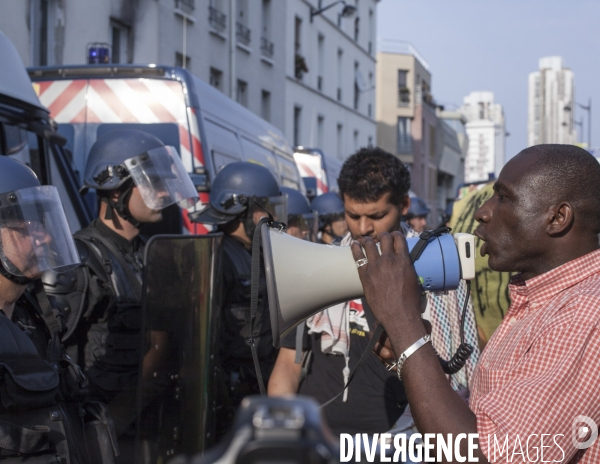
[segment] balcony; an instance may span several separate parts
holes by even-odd
[[[175,0],[175,8],[180,10],[187,14],[190,14],[194,11],[195,7],[195,0]]]
[[[410,89],[406,87],[400,87],[398,90],[398,107],[406,107],[410,105]]]
[[[219,10],[213,7],[209,7],[209,23],[212,29],[222,34],[225,31],[227,23],[227,15]]]
[[[265,37],[261,37],[261,48],[260,46],[262,56],[266,57],[267,58],[272,59],[274,54],[274,43],[269,40]]]
[[[236,22],[236,34],[237,42],[243,45],[248,46],[251,41],[251,30],[246,26],[240,22]]]

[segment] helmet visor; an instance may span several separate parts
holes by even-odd
[[[48,270],[65,270],[78,265],[80,261],[56,187],[52,186],[36,186],[0,195],[0,259],[5,269],[11,274],[35,279]]]
[[[287,233],[298,238],[310,241],[316,241],[318,221],[316,217],[316,213],[309,214],[288,215],[288,222]]]
[[[253,220],[254,219],[256,223],[262,217],[267,217],[265,210],[272,214],[275,221],[282,222],[287,224],[288,217],[287,216],[287,193],[279,196],[265,197],[253,197],[249,206],[252,213]]]
[[[157,147],[142,154],[126,160],[125,164],[135,185],[139,190],[144,203],[153,210],[161,210],[175,203],[182,208],[189,208],[195,205],[199,197],[190,177],[186,171],[176,150],[173,146]]]

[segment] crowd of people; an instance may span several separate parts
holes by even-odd
[[[422,293],[405,241],[427,230],[430,210],[422,199],[410,196],[410,170],[396,157],[376,147],[363,148],[346,159],[338,179],[339,193],[328,192],[309,200],[299,191],[282,186],[267,168],[247,161],[227,164],[212,181],[209,205],[190,219],[211,226],[222,236],[222,263],[215,278],[221,289],[216,352],[217,386],[214,402],[217,442],[231,430],[234,415],[245,397],[265,393],[275,398],[303,394],[324,405],[322,413],[332,434],[373,434],[394,430],[439,434],[479,433],[477,457],[485,463],[491,437],[554,434],[569,438],[545,453],[547,459],[565,462],[593,463],[600,460],[598,445],[582,448],[570,438],[573,419],[581,415],[600,421],[599,385],[594,380],[597,366],[599,297],[600,164],[583,149],[566,145],[539,145],[524,150],[507,163],[493,187],[493,195],[476,210],[477,234],[492,270],[515,273],[510,284],[511,308],[480,356],[476,324],[465,285],[445,294]],[[159,331],[144,344],[142,313],[145,238],[141,227],[161,220],[163,209],[174,204],[188,209],[199,197],[176,152],[148,133],[130,129],[107,132],[90,149],[82,189],[97,191],[98,218],[71,237],[55,188],[41,185],[30,168],[8,157],[0,156],[0,239],[1,421],[9,423],[0,445],[3,458],[15,463],[34,456],[45,463],[57,457],[67,462],[134,463],[136,429],[142,426],[136,413],[139,377],[149,377],[156,353],[164,343]],[[280,349],[274,348],[264,268],[258,277],[258,296],[252,301],[253,240],[256,228],[267,215],[286,223],[287,233],[299,239],[331,246],[351,247],[366,297],[327,308],[310,317],[282,340]],[[439,354],[451,354],[458,339],[470,343],[473,353],[461,376],[447,375],[440,366]],[[379,324],[386,331],[349,384],[349,379]],[[104,438],[93,446],[90,429]],[[158,412],[147,411],[147,427]],[[454,321],[463,318],[460,338]]]

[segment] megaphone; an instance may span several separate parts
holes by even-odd
[[[337,304],[363,297],[364,292],[350,247],[344,247],[318,244],[296,238],[287,234],[282,230],[263,223],[261,231],[269,307],[274,346],[279,347],[281,337],[286,335],[304,320],[318,312]],[[456,289],[461,279],[468,280],[475,278],[475,244],[473,235],[461,233],[452,235],[448,233],[430,236],[418,260],[415,261],[415,268],[424,291],[443,291]],[[410,251],[422,239],[415,237],[406,240]]]

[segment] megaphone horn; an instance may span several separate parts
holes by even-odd
[[[337,304],[363,297],[364,293],[357,269],[350,247],[345,247],[317,244],[291,236],[279,229],[263,224],[261,231],[270,315],[274,346],[279,347],[281,338],[287,334],[302,321],[322,310]],[[446,234],[431,236],[419,259],[414,263],[423,291],[441,291],[457,289],[461,279],[468,280],[474,278],[475,272],[474,258],[475,254],[474,236],[469,234]],[[410,251],[419,240],[418,236],[407,240]]]

